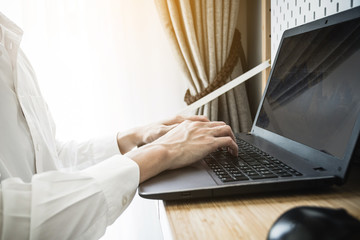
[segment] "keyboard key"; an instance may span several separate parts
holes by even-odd
[[[245,176],[238,176],[240,177],[235,177],[236,180],[239,181],[249,180],[249,178]]]
[[[250,178],[254,180],[258,179],[262,179],[265,178],[258,174],[256,175],[250,176]]]
[[[279,175],[281,177],[292,177],[292,175],[288,173],[284,173]]]
[[[243,161],[238,161],[233,164],[236,166],[240,166],[238,167],[247,166],[247,164]]]
[[[270,174],[266,175],[263,175],[263,177],[267,179],[268,178],[278,178],[278,176],[274,174]]]
[[[261,163],[257,161],[252,161],[247,163],[251,166],[261,166]]]
[[[219,179],[223,182],[229,182],[234,181],[236,180],[230,177],[223,177],[225,178],[221,178]]]
[[[217,175],[220,179],[225,178],[231,178],[231,176],[227,174],[219,174]]]
[[[279,176],[272,174],[268,175],[261,175],[251,176],[250,178],[254,180],[261,179],[276,178]]]
[[[231,174],[235,177],[244,177],[242,176],[246,177],[244,174],[240,173],[233,173],[235,174]]]
[[[254,171],[249,171],[251,172],[246,172],[244,173],[248,176],[252,176],[259,175],[258,173]]]

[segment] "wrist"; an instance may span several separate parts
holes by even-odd
[[[122,132],[118,132],[117,137],[117,142],[119,149],[122,154],[125,154],[130,151],[134,148],[138,146],[139,146],[140,142],[141,142],[140,138],[135,129],[130,129],[130,130]]]
[[[168,151],[165,147],[159,144],[148,144],[139,148],[127,153],[126,156],[128,157],[138,164],[140,171],[140,183],[152,177],[169,168],[169,164]]]

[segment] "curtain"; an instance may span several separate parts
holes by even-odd
[[[155,0],[159,16],[166,33],[170,41],[178,62],[184,74],[189,87],[188,91],[188,95],[195,96],[203,93],[221,74],[231,53],[232,45],[238,45],[235,51],[242,51],[241,43],[240,39],[233,41],[235,34],[235,30],[241,1],[221,0]],[[249,131],[252,123],[246,89],[244,83],[197,110],[197,114],[202,114],[207,116],[212,120],[219,120],[224,121],[230,125],[234,132],[240,132]],[[240,59],[225,80],[224,84],[242,74],[246,65],[242,52],[239,53]]]

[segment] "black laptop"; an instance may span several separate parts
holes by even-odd
[[[359,134],[360,126],[360,7],[359,7],[285,31],[282,38],[263,97],[261,101],[250,133],[236,135],[239,148],[238,157],[234,157],[227,152],[222,150],[213,153],[202,160],[188,167],[164,172],[140,185],[138,191],[140,196],[145,198],[170,200],[175,199],[210,197],[313,187],[319,187],[344,183]]]

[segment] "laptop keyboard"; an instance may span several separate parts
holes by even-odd
[[[223,183],[229,182],[240,181],[264,179],[273,178],[302,176],[302,174],[273,157],[241,139],[237,139],[237,143],[239,147],[238,157],[232,156],[228,151],[222,150],[217,151],[207,156],[204,160],[210,168]]]

